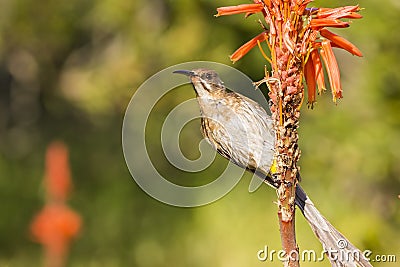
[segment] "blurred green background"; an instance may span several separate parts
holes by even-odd
[[[126,167],[121,148],[121,129],[125,108],[138,87],[150,76],[166,67],[186,61],[207,60],[231,65],[228,55],[260,31],[256,16],[244,20],[242,15],[214,18],[216,7],[244,3],[249,1],[171,0],[134,1],[114,0],[93,1],[85,0],[55,1],[1,0],[0,7],[0,266],[40,266],[42,262],[42,247],[30,240],[28,227],[33,216],[44,204],[43,189],[44,155],[47,144],[55,139],[62,140],[69,146],[74,189],[70,204],[83,217],[84,225],[79,238],[73,243],[67,266],[282,266],[279,261],[259,262],[255,254],[265,246],[277,250],[281,249],[274,192],[265,187],[250,195],[247,190],[250,174],[246,176],[233,191],[217,202],[203,207],[187,209],[168,206],[149,197],[135,184]],[[319,96],[314,111],[303,106],[300,130],[302,184],[324,215],[358,247],[372,250],[374,254],[394,254],[400,260],[400,114],[400,37],[398,33],[400,5],[397,0],[361,1],[363,19],[355,21],[349,29],[336,31],[349,39],[363,51],[364,57],[360,59],[342,51],[337,52],[343,80],[344,98],[335,106],[329,93]],[[254,50],[233,66],[256,80],[262,79],[264,61],[258,50]],[[300,248],[321,251],[320,245],[299,212],[297,218],[297,236]],[[151,155],[161,173],[169,173],[176,180],[191,180],[191,174],[175,171],[158,152]],[[214,177],[227,162],[218,157],[209,170],[195,175],[194,179]],[[185,131],[188,140],[201,140],[199,125],[193,122]],[[357,1],[315,1],[314,6],[353,5]],[[175,103],[160,106],[158,120]],[[181,90],[181,99],[194,97],[193,90]],[[302,263],[306,266],[330,266],[327,260],[322,263]],[[375,266],[396,266],[396,263],[376,263]],[[149,139],[149,148],[160,141]],[[197,158],[198,151],[187,157]]]

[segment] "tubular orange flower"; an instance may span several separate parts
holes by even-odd
[[[355,6],[348,6],[336,8],[319,8],[317,15],[316,13],[317,18],[329,18],[333,19],[346,18],[362,18],[362,16],[356,13],[354,13],[360,11],[360,7],[357,5]]]
[[[328,39],[334,44],[338,47],[343,49],[349,52],[354,55],[361,57],[362,57],[362,54],[360,50],[354,45],[350,42],[344,38],[340,36],[333,33],[326,29],[321,29],[320,32],[321,36],[322,36]]]
[[[355,19],[359,19],[363,18],[363,16],[359,14],[354,12],[350,12],[350,13],[344,16],[340,17],[341,18]]]
[[[256,4],[245,4],[234,6],[230,6],[217,8],[217,12],[219,12],[214,16],[218,17],[224,15],[230,15],[244,13],[249,13],[251,14],[259,12],[263,10],[263,4],[259,3],[254,3]]]
[[[340,73],[337,62],[332,49],[330,41],[326,40],[322,42],[322,48],[320,52],[320,54],[323,60],[327,70],[328,76],[330,82],[332,94],[333,96],[333,101],[336,103],[337,98],[342,98],[342,90],[340,80]]]
[[[312,57],[309,57],[305,65],[304,72],[304,74],[307,86],[308,100],[308,104],[311,108],[316,99],[315,97],[316,91],[316,78],[315,74],[316,74],[314,66],[314,61],[313,63]]]
[[[322,19],[312,19],[310,23],[310,27],[313,29],[320,29],[324,27],[328,27],[343,28],[349,27],[351,25],[347,22],[344,22],[337,19],[334,19],[324,18]]]
[[[325,83],[324,74],[321,60],[317,49],[313,49],[310,53],[310,56],[314,65],[315,75],[317,83],[318,91],[320,95],[322,91],[326,90]]]
[[[253,38],[249,41],[236,50],[230,57],[230,58],[233,63],[237,61],[243,57],[246,54],[254,47],[256,46],[258,42],[262,42],[266,40],[267,36],[267,32],[265,31]]]

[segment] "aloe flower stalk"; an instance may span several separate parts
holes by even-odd
[[[263,15],[262,32],[237,49],[229,58],[234,62],[238,61],[256,46],[260,49],[262,54],[271,65],[271,72],[266,72],[264,79],[255,83],[256,87],[263,83],[267,85],[275,131],[275,152],[276,168],[281,184],[277,191],[278,195],[278,215],[280,223],[282,246],[287,255],[298,250],[295,237],[294,224],[294,207],[295,192],[299,170],[297,163],[300,157],[300,150],[298,144],[298,134],[297,129],[299,124],[300,108],[303,103],[305,94],[303,85],[307,84],[307,101],[309,107],[313,107],[316,100],[316,94],[326,90],[326,80],[324,76],[324,67],[327,74],[332,95],[334,102],[343,97],[338,64],[332,48],[339,48],[347,51],[353,55],[361,57],[362,54],[358,48],[346,39],[332,32],[327,28],[346,28],[350,26],[350,20],[363,18],[358,12],[362,9],[358,5],[333,8],[323,8],[307,7],[314,0],[253,0],[253,4],[244,4],[217,8],[217,17],[226,15],[243,14],[247,17],[257,13]],[[299,266],[299,261],[289,259],[284,266]],[[266,44],[269,50],[269,56],[262,50],[262,44]]]

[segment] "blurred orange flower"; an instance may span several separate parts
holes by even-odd
[[[47,193],[49,198],[56,200],[60,200],[65,201],[67,198],[70,192],[72,184],[71,183],[70,171],[68,161],[68,149],[63,143],[59,142],[53,142],[48,146],[46,154],[46,159],[45,184]]]
[[[32,223],[30,229],[34,240],[40,243],[44,246],[46,253],[46,267],[56,267],[63,266],[63,263],[68,250],[69,245],[72,239],[77,236],[81,227],[81,221],[80,216],[65,205],[61,203],[53,203],[49,204],[46,204],[44,208],[37,214]]]
[[[80,216],[75,212],[69,208],[65,202],[70,192],[72,185],[68,161],[68,149],[62,142],[53,142],[48,147],[46,154],[45,178],[44,178],[47,196],[45,206],[34,218],[30,227],[30,232],[34,240],[43,245],[45,252],[45,267],[60,267],[64,266],[66,257],[70,243],[78,234],[82,224]]]
[[[58,251],[64,251],[65,247],[70,241],[74,237],[78,234],[81,224],[81,220],[79,215],[63,204],[54,204],[47,204],[36,216],[31,226],[31,232],[36,241],[45,245],[53,248]]]

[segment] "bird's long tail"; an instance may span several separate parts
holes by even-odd
[[[344,236],[328,222],[317,209],[300,185],[297,185],[296,190],[296,204],[299,208],[315,234],[322,244],[325,252],[329,259],[332,266],[339,267],[346,266],[351,266],[372,267],[369,261],[365,258],[363,253],[357,248]]]

